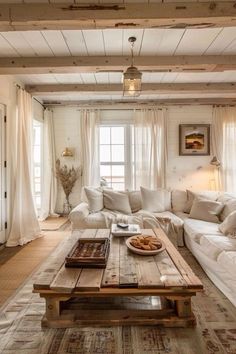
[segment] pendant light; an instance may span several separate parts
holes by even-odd
[[[127,69],[123,74],[123,96],[127,96],[136,97],[140,95],[141,91],[141,81],[142,73],[133,65],[134,63],[134,56],[133,52],[134,44],[136,40],[136,37],[129,37],[128,41],[131,45],[131,66],[127,68]]]

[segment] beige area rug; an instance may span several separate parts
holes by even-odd
[[[0,312],[0,353],[5,354],[110,354],[162,354],[166,353],[173,354],[220,354],[224,353],[231,354],[236,354],[236,309],[210,281],[188,250],[184,249],[181,252],[196,274],[202,279],[205,288],[205,292],[193,298],[193,310],[197,319],[197,326],[193,328],[181,329],[164,328],[156,326],[97,327],[90,327],[63,329],[41,329],[41,319],[45,309],[44,300],[40,298],[38,294],[32,294],[32,285],[34,281],[34,276],[30,277],[26,283]]]
[[[61,227],[65,226],[69,221],[67,217],[63,217],[59,216],[61,217],[48,217],[45,221],[41,221],[39,222],[41,230],[46,231],[55,231],[61,229]]]

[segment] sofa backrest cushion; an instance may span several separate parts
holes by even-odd
[[[92,212],[96,212],[100,211],[104,208],[103,199],[103,192],[101,188],[84,187],[84,192],[86,196],[88,204],[89,211]]]
[[[131,214],[132,212],[130,206],[128,192],[121,192],[105,189],[103,191],[104,208],[111,210],[118,211],[125,214]]]
[[[191,209],[189,217],[195,219],[197,219],[209,222],[219,223],[219,216],[224,206],[222,203],[215,201],[202,199],[200,198],[195,198]]]
[[[184,190],[174,190],[176,189],[172,190],[171,194],[172,210],[175,212],[183,212],[185,208],[187,201],[187,192]]]
[[[141,194],[140,190],[138,191],[128,191],[128,193],[129,201],[132,213],[138,212],[142,207],[142,203]]]
[[[216,201],[220,194],[220,192],[216,191],[201,191],[193,192],[195,191],[186,190],[187,194],[187,201],[184,210],[184,212],[189,214],[191,210],[193,203],[194,199],[197,197],[208,200]]]
[[[220,220],[223,221],[227,218],[226,217],[234,211],[236,211],[236,198],[228,193],[225,193],[218,197],[217,201],[222,202],[224,205],[224,207],[220,216]]]
[[[140,187],[141,192],[142,204],[142,209],[152,212],[162,212],[166,210],[171,210],[171,192],[165,189],[159,188],[155,190],[148,189],[143,187]]]
[[[219,226],[219,230],[225,235],[234,238],[236,238],[236,210],[232,212],[231,212]]]

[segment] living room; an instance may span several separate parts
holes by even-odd
[[[236,353],[236,280],[235,276],[236,258],[236,189],[235,144],[236,118],[235,102],[236,52],[236,11],[233,1],[197,2],[162,1],[139,3],[126,1],[104,2],[49,1],[40,3],[5,0],[0,3],[0,114],[1,153],[0,312],[0,353],[84,353],[120,353]],[[68,266],[74,245],[85,241],[108,244],[105,267]],[[134,224],[139,230],[136,236],[126,233]],[[110,231],[115,224],[121,237]]]

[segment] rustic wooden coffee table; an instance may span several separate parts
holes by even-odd
[[[68,239],[63,241],[59,248],[50,257],[50,263],[37,274],[34,284],[34,292],[45,298],[46,302],[46,311],[42,322],[43,326],[58,328],[85,325],[151,325],[156,324],[168,327],[186,327],[195,325],[195,318],[191,310],[191,297],[203,289],[203,285],[169,240],[163,231],[159,229],[151,230],[142,230],[147,234],[155,234],[166,244],[166,250],[154,256],[141,256],[131,253],[126,246],[124,237],[115,237],[111,235],[109,230],[87,230],[74,232]],[[65,268],[64,263],[65,257],[77,240],[81,237],[107,237],[111,239],[110,253],[106,269],[72,268]]]

